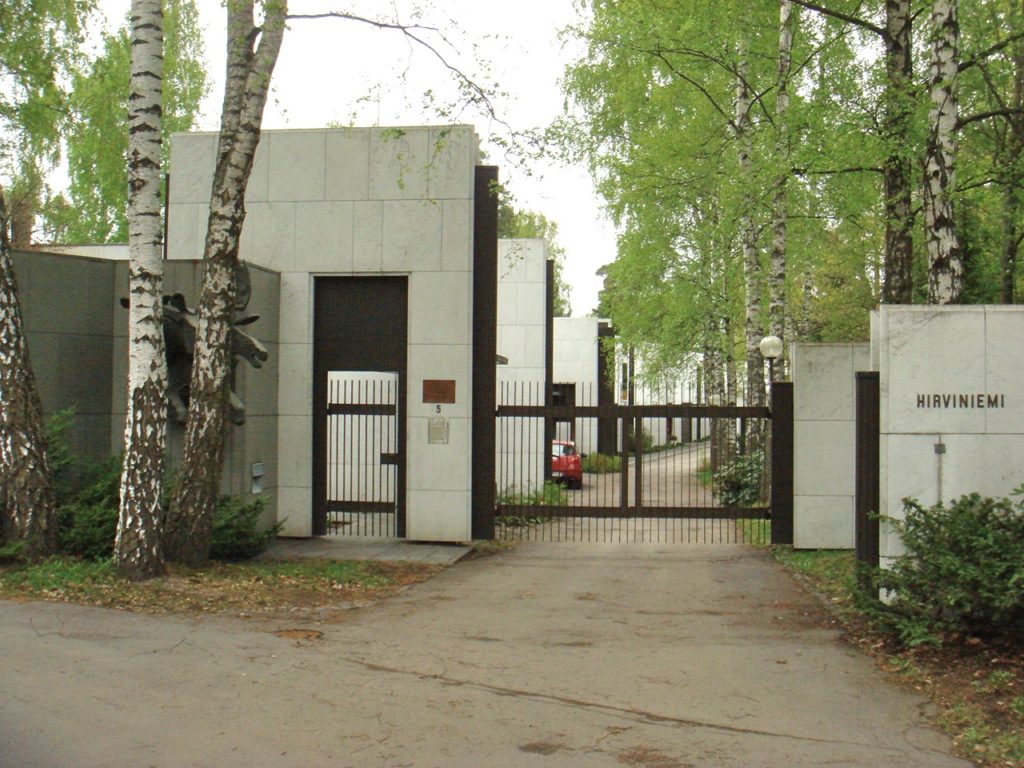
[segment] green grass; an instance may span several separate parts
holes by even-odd
[[[568,503],[568,496],[566,491],[559,483],[552,481],[546,481],[541,489],[529,492],[509,488],[497,495],[497,503],[503,505],[528,505],[563,506]]]
[[[96,588],[128,583],[127,578],[121,574],[111,560],[92,561],[65,557],[54,557],[43,561],[21,566],[10,566],[0,569],[0,591],[6,592],[35,593],[44,594],[50,592],[72,589],[87,593]]]
[[[737,523],[742,541],[753,546],[760,547],[769,547],[771,544],[771,521],[764,519],[739,519]]]
[[[855,587],[855,554],[850,550],[796,550],[789,547],[775,547],[773,551],[776,559],[791,570],[807,577],[814,584],[815,589],[830,599],[844,604],[851,602]]]
[[[366,562],[313,560],[230,563],[214,562],[196,569],[170,564],[167,577],[134,583],[121,573],[111,559],[97,561],[68,557],[54,557],[41,562],[0,567],[0,597],[25,597],[147,609],[175,610],[188,601],[189,592],[197,594],[206,590],[227,597],[230,603],[243,602],[247,591],[256,590],[263,594],[287,588],[323,592],[345,588],[375,588],[389,585],[394,581],[382,566]],[[207,599],[206,605],[212,608],[220,598]],[[191,586],[171,586],[182,582]]]

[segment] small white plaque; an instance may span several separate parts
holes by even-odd
[[[448,419],[441,417],[435,417],[428,420],[428,444],[448,444]]]

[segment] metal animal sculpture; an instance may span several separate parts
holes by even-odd
[[[177,423],[184,424],[187,418],[191,372],[194,355],[198,317],[194,310],[188,306],[182,292],[163,295],[163,321],[168,373],[168,401],[172,416]],[[230,338],[232,353],[232,381],[234,377],[234,368],[240,358],[255,368],[260,368],[268,358],[268,351],[257,339],[239,329],[258,320],[260,315],[243,315],[234,320]],[[245,311],[251,297],[251,284],[247,268],[242,264],[236,275],[236,287],[235,308],[240,313]],[[232,389],[229,393],[230,403],[229,419],[236,425],[244,424],[246,418],[245,405]],[[123,298],[121,302],[122,306],[128,307],[128,300]]]

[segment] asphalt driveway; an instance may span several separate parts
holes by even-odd
[[[0,764],[3,768],[243,766],[546,766],[968,766],[948,753],[949,742],[922,721],[923,698],[887,682],[871,661],[845,645],[816,604],[767,555],[741,545],[525,544],[508,553],[464,562],[382,604],[348,612],[336,622],[320,624],[307,617],[257,624],[235,619],[156,617],[56,604],[0,602]],[[303,639],[304,632],[272,634],[281,629],[323,631],[320,639]]]

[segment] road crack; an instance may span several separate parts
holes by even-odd
[[[389,666],[350,657],[340,657],[340,661],[345,661],[371,671],[414,677],[451,686],[460,686],[497,695],[548,703],[595,712],[609,713],[631,720],[659,726],[697,728],[738,735],[749,735],[821,744],[854,746],[872,749],[882,752],[900,754],[904,751],[899,748],[857,741],[839,740],[734,726],[707,721],[661,714],[637,708],[619,706],[538,691],[513,688],[452,677],[443,673],[429,673]]]

